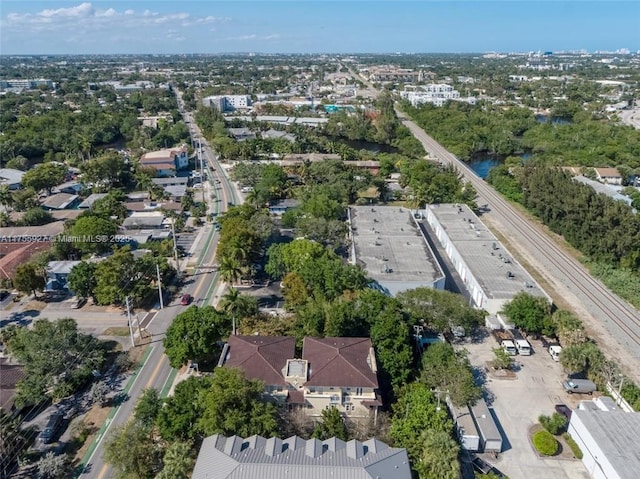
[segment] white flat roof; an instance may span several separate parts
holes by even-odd
[[[548,296],[531,276],[517,261],[513,256],[466,205],[441,204],[427,206],[445,231],[450,241],[455,247],[468,267],[471,273],[481,286],[488,298],[509,300],[518,293],[523,291],[534,296],[549,298]]]
[[[370,277],[381,284],[392,282],[409,283],[416,283],[413,287],[434,283],[444,277],[444,273],[435,259],[431,250],[413,220],[411,210],[402,207],[380,206],[356,206],[350,208],[353,234],[357,262],[363,265]]]

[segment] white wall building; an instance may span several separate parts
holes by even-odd
[[[504,305],[520,292],[525,292],[534,296],[544,297],[551,303],[550,297],[478,218],[466,205],[441,204],[431,205],[421,211],[430,227],[445,250],[448,257],[462,280],[472,299],[474,306],[484,310],[491,314],[496,314],[501,311]]]
[[[578,445],[583,453],[582,461],[590,477],[594,479],[637,479],[640,474],[640,412],[625,412],[618,408],[613,400],[607,397],[601,397],[590,401],[581,401],[577,409],[572,412],[568,432]]]
[[[424,103],[430,103],[436,106],[443,106],[446,102],[451,100],[456,101],[464,101],[474,105],[476,101],[475,97],[461,98],[459,92],[450,85],[444,84],[431,84],[401,91],[400,93],[401,97],[409,101],[414,107]]]
[[[250,107],[252,103],[250,95],[215,95],[213,96],[205,97],[202,101],[203,105],[215,108],[222,112],[229,111],[234,111],[238,109],[245,109]]]

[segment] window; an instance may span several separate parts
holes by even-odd
[[[363,388],[359,388],[361,387],[357,388],[356,389],[356,396],[362,396],[363,394]]]

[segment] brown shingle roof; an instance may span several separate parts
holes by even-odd
[[[285,366],[287,360],[295,357],[295,338],[280,336],[231,336],[228,341],[229,350],[224,365],[228,367],[239,367],[248,379],[260,379],[268,385],[286,385],[282,370]]]
[[[0,243],[0,278],[12,278],[18,266],[28,262],[33,255],[39,252],[49,249],[52,243],[48,241],[46,242],[18,243]]]
[[[23,367],[19,365],[11,364],[4,358],[0,358],[0,409],[4,409],[7,412],[11,411],[16,392],[16,386],[18,382],[24,378],[26,374]]]
[[[370,338],[349,338],[345,337],[333,338],[320,338],[304,337],[302,358],[309,362],[310,376],[305,386],[365,387],[379,388],[376,373],[373,369],[375,362],[375,358],[370,359],[370,351],[372,354],[372,344]]]

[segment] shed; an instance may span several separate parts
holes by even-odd
[[[475,405],[470,407],[471,413],[476,427],[479,433],[480,439],[480,446],[483,452],[492,452],[498,455],[502,450],[502,437],[493,417],[484,399],[479,399]]]

